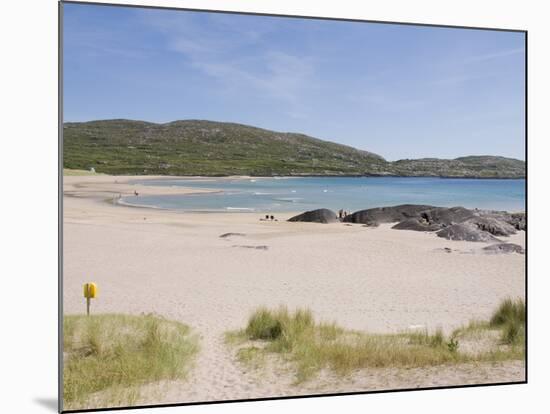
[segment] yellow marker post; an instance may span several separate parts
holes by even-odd
[[[92,298],[96,298],[98,294],[98,289],[96,284],[92,282],[93,283],[85,283],[83,287],[84,289],[84,297],[86,298],[87,310],[87,315],[91,314],[90,313],[90,303]]]

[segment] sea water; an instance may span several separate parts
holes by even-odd
[[[252,212],[263,213],[286,212],[298,212],[321,208],[336,210],[343,209],[351,212],[367,208],[405,204],[425,204],[437,206],[461,206],[472,208],[518,211],[525,211],[525,179],[461,179],[406,177],[278,177],[274,178],[247,178],[169,179],[140,181],[148,185],[184,187],[216,190],[216,192],[204,194],[150,196],[125,196],[121,201],[127,204],[175,210],[212,212]]]

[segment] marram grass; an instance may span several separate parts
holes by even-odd
[[[166,320],[157,316],[149,315],[137,316],[118,314],[86,315],[65,315],[63,323],[64,335],[64,374],[63,395],[66,409],[77,408],[87,399],[95,393],[100,392],[108,396],[106,403],[122,405],[128,404],[139,395],[139,385],[161,380],[185,378],[191,361],[198,350],[197,341],[190,333],[189,327],[178,322]]]
[[[258,365],[266,354],[278,354],[295,365],[297,383],[306,380],[322,369],[329,369],[338,374],[345,375],[357,369],[399,367],[407,368],[471,362],[492,362],[524,358],[524,341],[521,340],[524,330],[518,328],[514,341],[505,341],[505,346],[497,344],[492,348],[476,353],[462,352],[460,348],[460,339],[473,330],[502,330],[503,338],[510,323],[497,327],[487,323],[479,323],[455,330],[451,335],[445,336],[441,330],[430,333],[426,331],[391,334],[375,334],[344,329],[333,323],[317,323],[310,310],[301,309],[291,312],[285,307],[272,310],[261,307],[251,315],[245,329],[227,333],[227,339],[229,343],[241,345],[237,352],[237,357],[244,363]],[[521,302],[516,302],[517,306],[521,307]]]
[[[504,343],[512,345],[525,342],[526,305],[522,299],[513,300],[509,299],[505,299],[499,306],[490,319],[490,326],[502,329],[502,333],[501,338]]]

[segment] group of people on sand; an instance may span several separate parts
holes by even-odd
[[[265,218],[261,218],[260,221],[278,221],[275,217],[274,215],[265,215]]]
[[[338,218],[341,220],[346,217],[349,213],[348,211],[341,209],[338,212]]]

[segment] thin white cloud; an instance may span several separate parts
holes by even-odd
[[[225,19],[220,19],[217,15],[212,16],[216,24],[198,24],[196,20],[187,15],[173,16],[147,16],[144,22],[164,35],[167,48],[173,52],[179,53],[189,61],[190,65],[216,81],[222,89],[228,92],[245,94],[251,90],[257,96],[271,98],[279,101],[288,115],[298,118],[305,117],[305,111],[301,103],[301,98],[307,89],[312,87],[315,71],[314,62],[309,57],[298,56],[272,49],[262,50],[264,36],[269,32],[269,28],[241,27],[235,24],[229,25]]]
[[[433,80],[433,81],[429,82],[429,85],[436,86],[451,86],[464,83],[486,78],[491,76],[485,75],[459,74],[461,75],[454,75]]]
[[[150,52],[142,48],[129,48],[119,42],[115,33],[87,31],[87,32],[73,34],[71,37],[65,40],[66,48],[78,49],[83,55],[92,56],[100,56],[105,55],[114,56],[132,59],[140,59],[149,57]]]
[[[391,95],[386,92],[376,92],[367,92],[360,94],[355,93],[348,96],[349,100],[353,102],[356,105],[361,105],[368,109],[375,107],[380,110],[380,109],[388,112],[401,112],[415,110],[426,105],[427,101],[424,97],[407,95],[409,96],[399,96]]]
[[[519,54],[524,53],[525,49],[523,48],[514,48],[516,49],[503,50],[489,53],[481,55],[475,56],[465,59],[464,63],[474,63],[486,61],[515,55]]]
[[[231,93],[245,93],[251,91],[258,96],[265,96],[278,101],[284,105],[285,111],[288,115],[297,118],[305,117],[305,109],[301,104],[301,99],[308,88],[313,71],[313,65],[305,59],[296,57],[288,54],[276,51],[267,51],[255,57],[242,60],[221,60],[196,59],[192,61],[192,66],[200,70],[207,75],[214,78],[227,91]],[[253,70],[249,66],[253,66],[259,69]]]
[[[453,73],[449,69],[449,75],[435,79],[427,84],[431,86],[452,86],[494,77],[496,73],[473,73],[468,65],[476,63],[485,62],[517,55],[524,53],[524,48],[515,48],[513,49],[503,50],[469,57],[462,60],[462,65],[457,65],[459,70],[461,68],[465,73]]]

